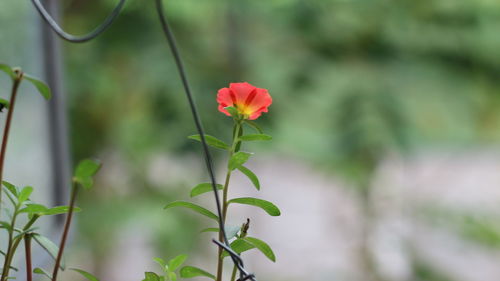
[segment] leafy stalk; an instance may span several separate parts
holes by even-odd
[[[52,281],[57,281],[57,277],[62,258],[70,227],[74,210],[74,208],[79,187],[78,186],[78,182],[74,181],[73,182],[70,201],[68,214],[67,214],[63,232],[60,244],[58,253],[54,267],[52,277]]]
[[[13,239],[13,235],[15,227],[16,220],[19,213],[19,205],[16,205],[15,208],[14,213],[11,220],[11,226],[8,231],[8,245],[3,267],[2,274],[2,281],[7,279],[9,272],[10,266],[9,261],[14,254],[15,250],[13,252],[13,247],[14,243]]]
[[[21,70],[16,69],[14,72],[15,76],[13,77],[13,81],[10,99],[8,108],[7,117],[3,133],[2,141],[0,151],[0,184],[2,183],[3,179],[4,162],[9,134],[16,100],[17,95],[19,86],[23,78],[24,74]],[[1,205],[2,193],[2,188],[0,188],[0,205]],[[0,207],[1,212],[1,206]]]
[[[241,229],[241,233],[239,236],[239,238],[243,238],[247,236],[249,227],[250,227],[250,219],[247,218],[247,222],[242,225]],[[236,265],[233,265],[233,268],[231,278],[230,280],[233,281],[235,281],[236,277],[237,269]]]
[[[23,239],[26,234],[25,232],[24,234],[20,235],[13,239],[13,242],[10,248],[10,253],[8,252],[6,253],[4,263],[1,280],[3,280],[1,281],[7,280],[8,274],[11,267],[12,260],[15,253],[20,243]],[[34,215],[23,228],[23,232],[24,232],[31,228],[31,227],[36,221],[39,217],[38,215]]]
[[[231,175],[233,169],[229,168],[227,172],[223,190],[222,222],[225,224],[227,215],[227,211],[229,203],[228,202],[228,192]],[[242,125],[240,120],[235,120],[233,135],[233,139],[229,153],[229,162],[238,148],[239,150],[239,133]],[[222,281],[223,265],[223,258],[222,256],[223,250],[220,246],[218,250],[218,255],[217,274],[216,281]],[[219,241],[223,243],[224,241],[222,230],[219,230]]]

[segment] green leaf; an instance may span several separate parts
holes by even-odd
[[[19,196],[19,192],[16,186],[6,181],[2,181],[3,185],[17,198]]]
[[[213,190],[212,185],[211,183],[202,183],[197,185],[191,190],[190,197],[194,197],[201,194],[208,192],[210,192]],[[217,184],[216,186],[218,190],[222,190],[224,188],[221,184]]]
[[[6,194],[8,198],[11,202],[13,206],[16,206],[17,204],[16,200],[14,200],[13,196],[12,198],[13,194],[12,196],[9,192],[5,192],[5,194]]]
[[[188,257],[187,255],[183,254],[181,255],[179,255],[169,261],[168,268],[169,266],[169,270],[173,272],[174,271],[183,264]]]
[[[232,117],[237,118],[239,117],[239,113],[237,109],[235,107],[231,106],[229,107],[225,107],[225,109],[229,112]]]
[[[192,266],[184,266],[180,271],[180,276],[183,278],[191,278],[201,276],[207,277],[212,279],[215,280],[215,276],[202,269]]]
[[[49,100],[51,97],[52,96],[50,88],[43,82],[34,77],[31,76],[27,74],[24,74],[24,78],[33,84],[41,95],[47,100]]]
[[[227,238],[230,239],[234,238],[237,235],[241,228],[240,226],[228,225],[225,226],[225,227]],[[219,232],[219,228],[217,227],[213,228],[207,228],[200,231],[201,232]]]
[[[142,280],[145,281],[161,281],[160,277],[155,273],[153,272],[145,272],[145,279]]]
[[[97,161],[89,159],[85,159],[85,160],[80,161],[75,170],[75,173],[74,180],[80,184],[86,189],[90,189],[93,185],[93,181],[92,177],[96,174],[101,167],[101,163]]]
[[[276,206],[272,203],[268,201],[260,199],[250,197],[247,197],[243,198],[235,198],[228,201],[228,203],[234,203],[250,205],[262,208],[265,211],[270,215],[273,216],[279,216],[281,213],[278,207]]]
[[[36,214],[40,216],[47,215],[54,215],[63,214],[69,212],[69,206],[59,206],[51,208],[50,209],[43,205],[39,204],[27,204],[27,207],[24,208],[20,210],[20,213],[23,213]],[[80,212],[81,210],[80,208],[76,207],[74,207],[73,212]]]
[[[11,224],[5,221],[0,221],[0,228],[4,228],[8,230],[9,232],[11,229]]]
[[[265,141],[272,140],[272,138],[270,135],[262,134],[250,134],[248,135],[244,135],[239,138],[242,141]]]
[[[236,153],[232,155],[231,159],[229,160],[228,167],[231,170],[233,170],[244,164],[249,158],[252,154],[251,153],[239,151],[239,152]]]
[[[0,71],[2,71],[6,73],[8,75],[13,79],[15,79],[16,76],[14,72],[10,66],[6,64],[0,64]]]
[[[49,209],[42,213],[42,215],[55,215],[67,213],[69,212],[69,206],[58,206]],[[80,212],[81,210],[82,209],[78,207],[74,207],[73,210],[73,212]]]
[[[52,280],[52,276],[47,272],[43,269],[38,267],[33,269],[33,273],[38,274],[44,275],[45,276],[50,280]]]
[[[80,269],[72,268],[69,269],[79,273],[88,280],[91,281],[98,281],[100,280],[93,275],[92,274]]]
[[[39,234],[34,234],[33,237],[36,242],[44,249],[49,253],[49,255],[56,259],[58,254],[59,249],[57,245],[47,238]],[[60,267],[63,271],[65,268],[65,262],[64,255],[61,260]]]
[[[205,136],[206,143],[211,146],[217,148],[224,150],[229,150],[230,148],[230,146],[229,145],[213,136],[205,134],[204,136]],[[202,142],[201,141],[201,138],[199,134],[195,135],[188,136],[189,139],[191,139]]]
[[[244,252],[255,248],[255,245],[252,244],[240,238],[238,238],[230,244],[232,250],[238,254],[240,254]],[[229,256],[229,253],[226,251],[224,251],[222,255],[223,259],[224,258]]]
[[[275,254],[274,253],[269,245],[263,241],[259,239],[252,237],[245,237],[244,240],[254,246],[260,251],[268,258],[272,261],[275,262],[276,260]]]
[[[239,172],[240,171],[250,179],[253,184],[256,188],[258,190],[260,190],[260,183],[258,177],[250,170],[242,165],[241,164],[238,168]]]
[[[177,280],[177,276],[175,272],[168,272],[168,277],[171,281],[175,281]]]
[[[210,211],[196,204],[190,202],[182,201],[177,201],[170,203],[165,206],[164,209],[167,209],[175,207],[185,207],[193,210],[194,211],[206,216],[217,221],[218,221],[218,216],[213,213]]]
[[[219,228],[215,227],[213,228],[206,228],[200,231],[201,233],[208,232],[219,232]]]
[[[245,123],[251,127],[255,130],[260,134],[263,134],[263,131],[258,124],[253,121],[247,120],[245,120]]]
[[[20,210],[20,213],[38,213],[40,214],[48,210],[49,209],[45,206],[40,204],[26,204],[28,205],[24,208]]]
[[[29,197],[33,191],[33,187],[29,186],[27,186],[23,188],[19,194],[18,199],[19,203],[23,203],[25,201],[29,199]]]
[[[167,270],[168,272],[168,267],[166,263],[163,259],[157,257],[152,259],[161,266],[162,270],[166,272]]]
[[[9,106],[9,101],[6,100],[2,98],[0,98],[0,112],[2,112],[4,108],[7,108],[8,110]]]

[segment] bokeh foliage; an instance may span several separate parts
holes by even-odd
[[[417,149],[440,147],[455,149],[480,145],[494,145],[500,138],[499,91],[498,75],[500,68],[500,2],[489,0],[438,1],[390,0],[279,0],[257,1],[244,0],[222,1],[173,0],[166,3],[181,49],[207,131],[212,135],[224,136],[223,130],[231,121],[216,111],[215,93],[231,81],[246,81],[269,90],[275,100],[268,115],[262,118],[265,127],[274,137],[272,151],[294,155],[366,185],[380,160],[390,152],[408,153]],[[184,138],[194,133],[194,128],[176,71],[158,24],[152,1],[131,0],[114,26],[99,39],[84,45],[66,45],[67,71],[72,131],[73,151],[75,158],[99,154],[108,149],[116,150],[127,163],[128,178],[136,187],[132,191],[147,210],[158,195],[167,196],[166,192],[147,179],[147,163],[156,153],[181,154],[196,148]],[[65,8],[65,26],[77,33],[91,29],[115,4],[113,0],[88,2],[70,1]],[[420,262],[415,266],[422,279],[446,280]],[[124,198],[117,206],[128,209]],[[91,233],[94,222],[89,222],[87,226]]]

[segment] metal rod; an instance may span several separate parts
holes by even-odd
[[[65,97],[63,94],[63,75],[61,49],[60,43],[55,35],[49,26],[43,24],[41,25],[43,61],[43,69],[44,77],[52,91],[52,98],[48,101],[49,133],[52,166],[53,196],[55,205],[63,205],[70,185],[70,169],[71,165],[68,132],[67,109]],[[59,18],[59,0],[46,0],[46,5],[47,9],[55,18]],[[58,217],[58,224],[62,223],[62,217]]]
[[[46,5],[50,9],[45,9],[44,5],[40,4],[40,0],[32,0],[32,2],[39,13],[48,25],[49,24],[54,32],[63,39],[70,42],[77,43],[81,43],[86,42],[95,38],[105,31],[110,26],[120,13],[124,5],[126,0],[121,0],[113,10],[109,16],[104,20],[104,22],[88,34],[81,36],[76,36],[68,33],[63,30],[57,23],[57,22],[51,14],[54,15],[53,10],[52,12],[49,5],[55,5],[52,0],[48,1]]]

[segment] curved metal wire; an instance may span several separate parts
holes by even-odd
[[[238,281],[250,280],[257,281],[254,275],[247,272],[244,268],[243,261],[240,256],[231,249],[222,219],[222,209],[216,183],[215,175],[213,167],[213,162],[205,137],[204,131],[202,125],[194,100],[177,46],[175,38],[171,30],[164,12],[162,0],[156,0],[156,6],[161,25],[176,64],[185,92],[197,130],[200,136],[205,160],[215,198],[219,222],[219,226],[223,234],[224,244],[214,239],[213,242],[226,250],[229,254],[235,265],[238,269],[240,274]],[[32,2],[42,17],[52,29],[55,32],[64,40],[74,43],[82,43],[94,39],[106,30],[110,26],[120,13],[124,5],[126,0],[121,0],[102,24],[93,31],[86,35],[80,36],[75,36],[68,33],[63,30],[46,10],[40,2],[40,0],[32,0]]]
[[[57,23],[54,19],[47,11],[43,5],[39,0],[32,0],[33,4],[39,13],[45,21],[52,29],[58,36],[67,41],[75,43],[81,43],[86,42],[95,38],[105,31],[113,22],[117,17],[120,13],[124,5],[126,0],[121,0],[113,10],[109,16],[96,28],[91,32],[85,35],[81,36],[76,36],[68,33],[63,30]]]
[[[215,198],[219,222],[219,227],[223,234],[224,243],[220,243],[219,241],[213,240],[218,246],[222,247],[228,251],[234,263],[240,271],[240,280],[256,280],[253,274],[249,274],[243,267],[243,262],[239,256],[230,248],[229,243],[222,218],[222,210],[219,195],[216,186],[216,182],[212,159],[205,137],[204,131],[201,122],[187,78],[182,60],[179,53],[174,35],[168,23],[164,10],[162,0],[156,0],[156,6],[161,25],[171,51],[178,69],[179,74],[187,97],[195,124],[201,140],[206,164]]]

